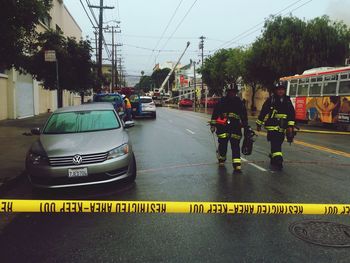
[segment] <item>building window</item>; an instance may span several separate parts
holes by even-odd
[[[56,32],[61,33],[63,33],[62,29],[56,24]]]
[[[40,17],[40,20],[43,24],[49,28],[51,27],[51,20],[52,20],[50,15],[48,14],[44,15],[41,19]]]

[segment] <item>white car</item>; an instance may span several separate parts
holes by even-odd
[[[156,107],[154,102],[152,98],[153,97],[145,96],[140,96],[141,110],[141,115],[144,116],[151,116],[152,118],[156,118]]]

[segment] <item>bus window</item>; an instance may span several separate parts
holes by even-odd
[[[311,78],[311,82],[316,82],[318,80],[315,78]]]
[[[321,95],[321,91],[322,85],[321,83],[314,83],[316,84],[312,84],[310,87],[310,91],[309,93],[310,97],[312,95],[316,96],[314,95]]]
[[[325,83],[324,86],[323,91],[323,95],[336,95],[336,90],[337,82],[327,82],[329,83]]]
[[[342,74],[340,78],[343,80],[343,79],[347,79],[348,78],[348,74]]]
[[[298,83],[309,83],[309,78],[304,78],[299,80],[301,81]]]
[[[317,77],[317,82],[322,82],[323,80],[323,78],[321,77]]]
[[[289,96],[296,96],[297,90],[297,86],[299,85],[295,84],[292,84],[290,85]]]
[[[345,95],[349,95],[350,93],[350,81],[341,81],[340,83],[339,90],[339,94]]]
[[[299,95],[297,96],[307,96],[308,94],[308,84],[303,84],[305,85],[299,85],[297,94]]]
[[[329,75],[325,76],[325,81],[339,80],[338,79],[338,75]]]

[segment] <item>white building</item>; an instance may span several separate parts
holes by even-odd
[[[55,110],[57,107],[57,91],[51,91],[43,89],[39,82],[33,79],[31,75],[24,75],[13,69],[0,73],[0,120],[5,119],[11,119],[22,118],[37,115],[46,112]],[[82,36],[82,30],[69,12],[62,0],[54,0],[52,9],[51,9],[48,17],[39,23],[37,30],[39,33],[49,29],[62,30],[65,36],[74,37],[78,40],[80,40]],[[63,106],[80,104],[80,97],[67,91],[64,91],[63,98]]]

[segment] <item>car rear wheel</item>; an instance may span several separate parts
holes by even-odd
[[[155,119],[156,119],[156,113],[154,113],[153,115],[152,113],[152,118]]]

